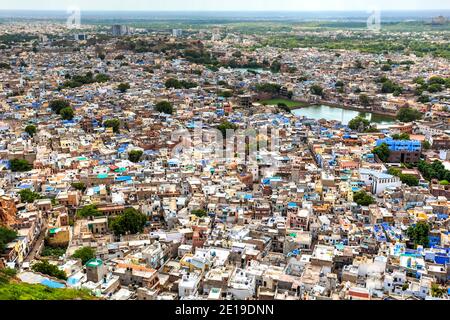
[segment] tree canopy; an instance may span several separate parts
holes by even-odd
[[[355,193],[354,193],[353,197],[353,201],[357,203],[360,206],[368,206],[375,203],[375,201],[373,197],[363,190]]]
[[[428,223],[424,222],[419,222],[415,225],[409,227],[406,232],[407,235],[417,248],[417,245],[421,245],[424,247],[428,247],[429,245],[429,241],[428,234],[429,236],[430,227]]]
[[[410,122],[418,120],[422,118],[422,113],[419,111],[415,109],[407,107],[404,107],[399,110],[397,114],[397,119],[402,122]]]
[[[171,103],[167,101],[161,101],[156,104],[155,109],[158,112],[168,114],[173,114],[173,107]]]
[[[12,172],[26,172],[32,170],[33,166],[27,161],[23,159],[13,159],[11,160],[10,161],[10,168]]]
[[[113,132],[115,133],[119,133],[120,131],[120,120],[118,119],[108,119],[103,122],[103,126],[107,128],[109,128],[107,127],[113,128]]]
[[[96,205],[87,205],[82,208],[77,210],[77,216],[85,218],[89,217],[100,216],[101,214]]]
[[[72,120],[74,116],[74,110],[70,107],[65,107],[67,108],[63,108],[60,112],[60,114],[63,120]]]
[[[90,260],[94,258],[95,258],[95,251],[93,248],[89,247],[82,247],[84,248],[77,249],[72,256],[73,258],[80,259],[82,260],[82,264],[84,265]]]
[[[370,121],[364,118],[365,117],[358,116],[350,121],[348,125],[350,129],[351,129],[358,132],[364,132],[371,128]]]
[[[387,162],[389,158],[390,154],[390,151],[388,145],[385,143],[384,143],[379,146],[375,147],[372,152],[377,155],[380,160],[384,162]]]
[[[112,219],[111,224],[111,228],[114,232],[114,234],[119,235],[130,234],[134,234],[142,232],[147,221],[147,216],[133,208],[128,208],[124,210],[124,213]]]
[[[20,197],[22,202],[31,203],[38,199],[40,199],[43,197],[38,193],[34,192],[28,189],[24,189],[19,192]]]
[[[141,150],[133,150],[128,153],[129,160],[134,163],[138,163],[140,160],[143,154],[143,151]]]
[[[217,128],[220,132],[221,131],[223,137],[224,137],[225,139],[227,130],[235,130],[239,127],[238,126],[234,124],[227,121],[223,121]]]
[[[49,106],[52,110],[54,112],[57,114],[60,114],[61,110],[62,110],[65,108],[70,107],[70,102],[66,100],[62,99],[58,99],[56,100],[52,100],[49,104]]]
[[[13,230],[0,226],[0,253],[2,253],[5,248],[6,244],[7,244],[12,241],[17,237],[17,233]]]
[[[33,137],[34,135],[37,131],[37,127],[34,125],[27,125],[24,130],[29,136]]]
[[[126,91],[130,89],[130,84],[128,83],[120,83],[118,86],[118,90],[123,93],[128,92]]]
[[[59,269],[56,265],[50,264],[47,260],[43,260],[43,261],[37,263],[32,266],[33,271],[48,275],[62,280],[67,280],[67,276],[65,272],[64,271]]]

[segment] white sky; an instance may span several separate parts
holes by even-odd
[[[450,9],[450,0],[11,0],[0,0],[0,10],[65,10],[72,6],[76,6],[83,10],[115,10],[120,11],[125,10],[144,11],[142,10],[153,11],[227,11],[297,11],[366,11],[375,9],[384,10],[425,10]]]

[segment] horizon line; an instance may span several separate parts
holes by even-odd
[[[338,9],[332,10],[311,10],[307,9],[303,10],[290,10],[286,9],[282,10],[252,10],[248,9],[234,10],[206,10],[181,10],[179,9],[175,10],[171,9],[163,10],[155,10],[147,9],[143,10],[123,9],[121,10],[97,9],[82,10],[88,12],[367,12],[367,10]],[[388,12],[405,11],[415,11],[413,12],[422,11],[439,11],[443,10],[446,11],[450,11],[450,8],[436,8],[434,9],[380,9],[380,11]],[[67,12],[63,9],[1,9],[0,7],[0,11],[22,11],[45,12],[51,11],[54,12]]]

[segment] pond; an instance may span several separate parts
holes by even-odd
[[[358,116],[362,116],[373,123],[386,125],[395,123],[395,119],[391,117],[387,116],[381,115],[365,112],[360,112],[336,107],[332,107],[324,105],[312,105],[310,106],[293,110],[292,113],[297,116],[303,116],[312,119],[320,120],[321,119],[339,121],[343,124],[346,125],[354,118]]]

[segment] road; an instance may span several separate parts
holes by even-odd
[[[47,227],[45,226],[44,225],[43,229],[40,234],[38,239],[30,252],[24,261],[25,262],[30,262],[34,259],[38,252],[38,250],[41,246],[45,238]]]

